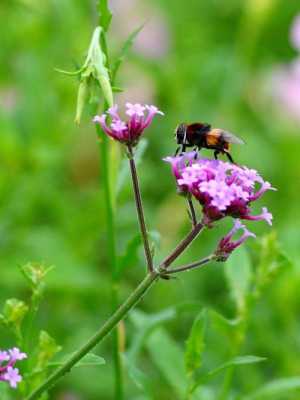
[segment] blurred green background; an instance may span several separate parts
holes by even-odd
[[[114,16],[109,38],[109,46],[114,56],[127,34],[146,20],[146,25],[121,69],[118,84],[126,90],[116,100],[123,105],[124,101],[153,103],[166,113],[164,118],[157,118],[147,133],[148,147],[139,169],[147,222],[158,244],[156,259],[161,259],[190,227],[184,199],[176,195],[174,180],[162,158],[175,152],[174,127],[181,121],[206,121],[235,133],[246,141],[246,145],[232,149],[237,162],[259,170],[279,191],[266,194],[259,204],[268,207],[274,216],[274,229],[292,264],[267,286],[251,312],[247,335],[240,353],[268,357],[265,363],[239,368],[233,376],[232,387],[241,397],[273,379],[300,375],[299,352],[300,220],[299,196],[300,186],[300,118],[293,118],[272,95],[272,75],[278,66],[290,63],[299,56],[289,43],[289,32],[292,21],[300,10],[299,3],[282,0],[188,0],[115,0],[110,3]],[[17,267],[31,260],[56,266],[47,279],[47,288],[35,326],[48,331],[67,352],[74,351],[110,314],[111,274],[107,267],[106,238],[103,194],[96,136],[90,110],[86,108],[80,127],[74,125],[74,118],[78,81],[55,72],[54,68],[73,69],[82,63],[97,17],[95,1],[63,0],[2,0],[0,6],[1,30],[0,45],[0,246],[1,256],[0,305],[9,297],[28,298],[28,288]],[[228,318],[235,318],[235,307],[224,273],[224,264],[214,264],[203,270],[181,275],[177,279],[161,282],[154,287],[139,307],[144,313],[157,313],[172,306],[176,312],[162,324],[178,348],[183,346],[194,318],[203,306],[215,309]],[[77,370],[61,381],[51,394],[50,399],[113,399],[113,381],[111,355],[111,342],[108,338],[96,351],[108,361],[105,366]],[[148,377],[151,386],[146,396],[126,373],[126,399],[181,399],[146,345],[142,350],[137,363]],[[129,179],[119,196],[117,213],[118,255],[125,254],[127,243],[139,233]],[[181,259],[179,264],[196,260],[213,250],[217,239],[228,230],[230,223],[222,222],[216,229],[203,235]],[[121,299],[125,297],[144,275],[143,250],[139,248],[130,257],[121,284]],[[213,365],[226,359],[227,341],[212,331],[205,361]],[[126,346],[131,346],[137,328],[134,321],[126,320]],[[263,222],[247,224],[260,238],[270,230]],[[13,339],[6,329],[0,328],[1,347],[13,346]],[[298,399],[299,393],[281,394],[280,399]],[[221,376],[211,384],[217,390],[223,385]],[[258,250],[249,242],[250,254]]]

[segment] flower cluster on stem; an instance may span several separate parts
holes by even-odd
[[[19,382],[23,379],[19,372],[19,368],[14,368],[16,362],[27,358],[27,355],[19,350],[19,349],[15,347],[8,350],[0,350],[0,381],[4,381],[8,382],[11,388],[16,388]]]
[[[118,104],[108,109],[108,111],[100,116],[95,116],[93,120],[95,123],[99,123],[106,134],[116,140],[128,146],[132,147],[136,146],[140,137],[144,131],[151,123],[156,114],[164,115],[155,105],[142,105],[138,103],[134,104],[127,102],[126,105],[126,115],[130,118],[126,121],[122,120],[118,112]],[[110,117],[111,121],[110,124],[107,124],[107,117]]]
[[[265,181],[255,170],[233,164],[219,160],[214,160],[202,158],[197,158],[196,152],[190,152],[176,157],[168,157],[163,159],[171,164],[173,173],[176,179],[178,189],[179,193],[192,195],[202,206],[203,218],[203,224],[210,226],[215,221],[228,216],[241,219],[250,220],[265,220],[268,224],[272,225],[272,215],[264,206],[260,215],[252,215],[250,204],[257,200],[268,190],[275,190],[270,183]]]

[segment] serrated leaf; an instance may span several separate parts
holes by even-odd
[[[108,0],[99,0],[98,4],[99,18],[99,22],[100,26],[104,29],[105,33],[108,29],[112,18],[112,14],[109,8],[108,4]]]
[[[196,318],[193,324],[188,338],[186,343],[185,358],[185,367],[188,375],[193,374],[197,369],[201,367],[202,361],[202,355],[204,350],[205,344],[204,338],[205,336],[205,331],[207,319],[207,313],[204,309]]]
[[[184,358],[184,353],[178,345],[169,335],[164,329],[161,328],[154,331],[149,338],[146,344],[148,350],[152,360],[162,375],[177,394],[180,399],[184,398],[187,387],[187,381],[185,377]]]
[[[241,247],[233,253],[228,260],[225,265],[225,273],[232,297],[234,298],[239,313],[243,313],[246,305],[246,298],[249,291],[252,275],[250,261],[247,251],[242,247]]]
[[[129,164],[127,159],[123,159],[119,169],[119,173],[117,178],[116,191],[116,195],[118,196],[128,179],[130,175],[130,171]],[[137,147],[135,151],[134,157],[136,166],[138,166],[139,165],[146,150],[148,145],[148,143],[147,139],[143,138],[139,141],[139,142]]]
[[[79,367],[96,366],[103,365],[106,363],[104,358],[92,353],[88,353],[73,367]],[[53,367],[62,365],[65,362],[74,355],[74,353],[70,353],[70,354],[65,355],[61,361],[58,361],[49,363],[49,366]]]
[[[145,24],[142,24],[142,25],[135,29],[128,37],[124,43],[121,49],[120,53],[118,57],[114,63],[112,69],[112,82],[114,82],[118,71],[120,67],[123,62],[125,57],[130,50],[136,37],[143,28]]]
[[[283,378],[272,381],[264,385],[260,388],[251,394],[245,397],[244,400],[255,400],[272,399],[272,400],[277,398],[280,399],[282,398],[278,396],[286,395],[289,392],[294,391],[300,389],[300,377],[291,377],[287,378]]]

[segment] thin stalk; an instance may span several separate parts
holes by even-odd
[[[204,225],[201,223],[197,223],[196,225],[185,238],[181,241],[170,255],[160,264],[160,268],[161,270],[166,269],[170,266],[175,259],[185,250],[198,235],[204,228]]]
[[[75,351],[69,359],[55,371],[37,388],[25,399],[28,400],[34,400],[39,398],[44,392],[48,390],[61,378],[67,373],[71,371],[72,367],[78,362],[91,350],[105,338],[128,313],[142,298],[146,292],[151,286],[160,276],[160,271],[153,271],[152,273],[148,273],[140,284],[114,313],[104,324],[79,350]],[[174,250],[162,262],[160,266],[168,266],[179,257],[194,239],[203,227],[202,224],[198,224]]]
[[[197,268],[198,268],[206,264],[215,259],[215,255],[213,254],[203,259],[196,262],[192,263],[176,268],[169,270],[163,271],[163,275],[168,275],[180,272],[187,271]]]
[[[145,220],[141,195],[136,167],[135,162],[133,156],[132,149],[128,146],[129,157],[129,161],[132,179],[133,187],[138,218],[144,249],[146,259],[147,263],[148,272],[153,272],[154,268],[153,265],[153,261],[150,247],[149,243],[147,230]]]
[[[151,274],[148,274],[136,289],[132,293],[128,298],[105,323],[94,336],[93,336],[60,367],[43,383],[27,397],[27,400],[31,400],[38,399],[42,394],[53,386],[55,382],[69,372],[74,365],[99,343],[125,316],[132,307],[141,300],[145,293],[156,280],[160,274],[155,272]]]
[[[188,201],[189,208],[189,212],[191,219],[193,227],[195,227],[197,224],[197,220],[196,213],[194,207],[193,202],[191,198],[192,197],[188,197],[187,201]]]
[[[96,126],[98,137],[101,137],[101,141],[99,145],[99,149],[100,153],[102,178],[101,182],[103,186],[107,233],[108,264],[112,274],[112,289],[111,293],[112,303],[112,311],[115,311],[119,303],[118,292],[119,292],[118,277],[116,250],[115,217],[111,187],[109,177],[110,176],[109,169],[109,144],[107,136],[102,134],[100,127]],[[119,334],[118,330],[115,330],[113,336],[113,355],[115,379],[115,396],[116,400],[121,400],[123,397],[122,361],[118,346],[119,342]]]

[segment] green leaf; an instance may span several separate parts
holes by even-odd
[[[270,398],[272,400],[276,398],[281,399],[281,395],[285,395],[289,392],[294,391],[300,389],[300,377],[291,377],[287,378],[283,378],[272,381],[264,385],[260,388],[244,398],[244,400],[257,400]]]
[[[50,266],[48,267],[43,264],[39,263],[34,263],[30,262],[20,267],[21,271],[26,279],[28,280],[30,284],[33,288],[37,288],[43,281],[48,273],[54,268],[54,266]]]
[[[130,170],[128,160],[127,158],[122,160],[119,171],[120,171],[118,175],[116,187],[116,195],[118,196],[126,183],[130,175]],[[148,142],[146,138],[142,138],[139,142],[137,147],[135,151],[134,157],[136,166],[138,166],[142,160],[142,158],[148,146]]]
[[[250,262],[248,254],[245,248],[241,247],[232,254],[228,260],[225,265],[225,272],[229,287],[230,287],[231,294],[235,301],[238,310],[241,315],[244,311],[246,306],[246,298],[250,288],[251,277],[252,275]]]
[[[157,367],[162,375],[177,394],[180,399],[184,398],[187,387],[187,381],[185,377],[184,358],[183,351],[164,329],[161,328],[154,331],[149,338],[146,344],[147,348],[154,363]]]
[[[103,365],[106,363],[104,358],[92,353],[88,353],[73,367],[79,367],[96,366]],[[75,354],[73,353],[64,356],[62,360],[60,361],[53,362],[49,363],[49,366],[54,367],[62,365],[65,362],[71,357]]]
[[[112,14],[109,8],[108,4],[108,0],[99,0],[98,4],[99,16],[99,24],[106,33],[110,25],[112,17]]]
[[[252,355],[248,355],[244,356],[239,356],[235,357],[228,361],[222,364],[218,367],[199,377],[193,386],[190,392],[194,392],[200,385],[202,385],[211,379],[216,375],[221,372],[231,367],[238,365],[244,365],[262,362],[266,360],[266,358],[254,356]]]
[[[124,43],[122,47],[119,55],[112,67],[112,82],[114,82],[118,71],[120,67],[123,62],[125,57],[130,50],[136,37],[143,28],[145,24],[142,24],[142,25],[135,29],[128,37]]]
[[[269,234],[264,236],[257,244],[259,255],[259,259],[258,266],[256,270],[255,281],[256,287],[255,285],[256,294],[259,295],[262,289],[269,283],[283,270],[291,266],[291,262],[288,257],[283,251],[280,246],[278,242],[276,233],[274,231]]]
[[[6,300],[3,310],[3,315],[5,323],[6,323],[19,329],[21,325],[24,318],[28,311],[28,306],[22,301],[15,298],[10,299]]]
[[[245,355],[247,356],[238,356],[228,361],[216,368],[208,372],[208,376],[212,376],[217,374],[228,368],[233,366],[257,363],[262,362],[267,360],[265,359],[267,358],[250,355]]]
[[[137,257],[138,248],[140,247],[141,243],[141,238],[140,234],[138,234],[131,238],[127,244],[124,254],[118,258],[118,273],[121,274],[124,270],[125,268],[134,266],[137,262],[138,256]]]
[[[135,361],[144,344],[145,344],[148,337],[153,331],[155,329],[162,324],[175,318],[176,314],[176,310],[172,307],[153,314],[146,314],[139,310],[132,310],[130,317],[131,321],[137,329],[135,329],[135,334],[132,339],[132,343],[128,351],[127,350],[127,355],[131,362]]]
[[[185,367],[188,375],[193,374],[197,369],[201,367],[202,361],[202,354],[204,350],[205,344],[204,339],[207,320],[207,313],[204,309],[196,318],[193,324],[188,338],[186,343],[185,358]]]
[[[41,331],[39,336],[38,351],[36,366],[37,370],[41,370],[45,368],[49,363],[49,362],[54,356],[56,354],[61,351],[62,347],[58,345],[54,339],[45,331]]]

